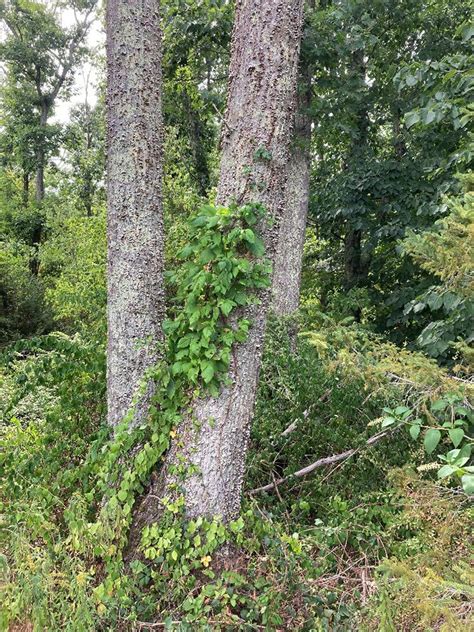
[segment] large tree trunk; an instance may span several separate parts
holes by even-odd
[[[290,149],[290,140],[295,107],[297,66],[301,31],[303,0],[242,0],[237,3],[233,36],[227,107],[222,140],[221,168],[217,199],[218,204],[261,202],[275,223],[262,222],[261,228],[268,258],[274,261],[280,221],[285,209],[285,186]],[[160,508],[155,496],[162,496],[173,482],[172,465],[183,460],[193,468],[182,484],[187,516],[220,516],[226,521],[233,518],[239,511],[244,468],[257,385],[270,292],[266,291],[260,296],[261,304],[245,308],[242,315],[251,320],[252,326],[247,342],[235,346],[229,372],[230,384],[224,388],[219,396],[200,399],[193,404],[193,415],[185,418],[178,429],[178,435],[168,454],[162,472],[152,483],[150,491],[137,508],[132,529],[132,541],[143,525],[159,518]]]
[[[123,0],[109,0],[107,4],[107,66],[108,70],[107,113],[108,259],[108,421],[112,426],[120,422],[129,409],[145,370],[157,361],[157,344],[162,334],[161,325],[164,312],[162,188],[161,33],[158,0],[141,0],[133,3]],[[146,414],[152,387],[150,383],[136,410],[135,422]]]
[[[299,303],[303,255],[309,199],[310,169],[311,119],[309,113],[309,108],[311,100],[311,73],[307,65],[305,69],[301,74],[301,79],[298,97],[298,106],[295,118],[295,134],[294,143],[287,169],[287,183],[285,199],[285,211],[282,218],[274,269],[272,288],[272,309],[278,316],[289,316],[298,309]]]
[[[362,246],[361,242],[362,238],[362,231],[348,227],[344,241],[344,258],[345,276],[344,289],[349,290],[357,286],[363,277],[364,273],[364,267],[362,261]]]

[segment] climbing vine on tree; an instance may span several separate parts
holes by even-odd
[[[96,521],[91,524],[79,515],[87,506],[82,497],[75,498],[68,513],[73,542],[82,550],[87,549],[105,559],[110,581],[121,583],[123,556],[133,515],[133,508],[138,495],[144,491],[151,473],[173,441],[180,441],[175,430],[183,415],[189,414],[192,399],[207,393],[216,395],[223,384],[230,364],[233,344],[245,341],[251,322],[238,316],[238,308],[258,301],[258,291],[268,286],[270,281],[270,265],[264,258],[264,246],[259,234],[259,227],[265,220],[265,209],[257,203],[242,206],[220,207],[205,205],[190,222],[189,242],[179,255],[183,265],[169,276],[169,283],[174,287],[175,299],[169,318],[164,322],[165,339],[161,349],[162,357],[157,365],[149,369],[137,393],[137,399],[151,377],[157,385],[146,423],[133,428],[133,407],[116,428],[109,442],[102,447],[100,458],[93,449],[97,484],[85,495],[88,503],[99,503],[100,508]],[[182,501],[164,498],[163,506],[173,515],[182,505]],[[173,492],[179,496],[179,484]],[[178,475],[187,476],[184,468]]]

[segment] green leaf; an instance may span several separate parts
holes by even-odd
[[[442,479],[447,477],[454,473],[457,469],[453,467],[452,466],[447,464],[440,468],[437,475],[439,479]]]
[[[234,301],[228,300],[223,300],[219,305],[220,309],[225,316],[228,316],[229,314],[232,310],[235,305]]]
[[[124,501],[126,500],[128,495],[126,491],[121,489],[118,493],[117,495],[120,501]]]
[[[426,109],[423,112],[423,121],[425,124],[429,124],[435,121],[436,117],[436,113],[434,110]]]
[[[459,452],[458,459],[469,459],[471,455],[472,448],[471,444],[467,443],[461,448]]]
[[[457,448],[459,444],[460,444],[464,437],[464,430],[461,428],[455,428],[448,431],[449,436],[454,446]]]
[[[448,403],[446,400],[440,399],[441,400],[436,400],[433,404],[432,403],[431,410],[435,412],[445,410],[448,405]]]
[[[461,480],[464,491],[468,494],[474,494],[474,474],[466,474],[462,476]]]
[[[420,117],[419,113],[415,111],[411,111],[406,114],[404,118],[404,123],[407,128],[411,127],[420,121]]]
[[[410,426],[409,431],[410,434],[413,439],[416,440],[419,436],[421,430],[420,425],[414,424]]]
[[[213,380],[214,374],[215,373],[213,364],[209,363],[207,363],[202,371],[202,376],[204,380],[205,383],[207,384]]]
[[[459,30],[462,37],[463,41],[468,41],[472,38],[474,37],[474,24],[470,24],[469,22],[464,22],[461,26]]]
[[[243,236],[246,241],[250,243],[254,243],[256,239],[256,237],[254,232],[252,229],[248,228],[243,230]]]
[[[427,454],[431,454],[435,449],[439,443],[441,436],[441,432],[437,429],[430,428],[426,433],[424,439],[424,447]]]
[[[382,421],[381,427],[384,428],[389,426],[396,422],[396,419],[393,417],[385,417]]]
[[[399,416],[407,412],[410,412],[410,410],[408,407],[404,406],[398,406],[394,411],[395,415]]]

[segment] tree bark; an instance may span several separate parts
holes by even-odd
[[[108,407],[108,422],[112,425],[119,423],[130,408],[145,370],[157,361],[157,343],[162,337],[161,325],[164,314],[162,180],[162,142],[163,136],[161,107],[162,97],[160,4],[158,0],[141,0],[133,3],[122,0],[109,0],[107,4],[107,67],[108,71],[107,108],[108,266],[108,357],[107,361]],[[136,408],[134,421],[138,422],[146,413],[153,388],[151,382]]]
[[[275,261],[272,288],[272,309],[278,316],[289,316],[298,309],[299,303],[303,255],[309,199],[310,167],[311,121],[309,110],[311,99],[311,72],[307,65],[300,73],[301,80],[295,122],[295,134],[294,143],[287,169],[287,185],[285,195],[285,211],[282,218],[277,251]]]
[[[274,222],[263,221],[261,228],[268,258],[274,262],[280,222],[285,209],[285,186],[290,150],[290,139],[295,108],[297,67],[301,32],[303,0],[242,0],[237,2],[233,36],[226,116],[222,132],[220,177],[217,198],[219,204],[259,202],[265,206],[268,215]],[[155,498],[164,495],[173,483],[172,465],[183,461],[192,467],[182,485],[187,516],[220,516],[226,522],[239,513],[244,468],[257,385],[270,293],[268,289],[260,294],[261,304],[242,309],[241,316],[251,319],[252,325],[247,341],[234,347],[229,374],[230,382],[218,396],[197,400],[193,405],[193,413],[182,421],[160,474],[152,482],[148,495],[143,498],[136,511],[131,537],[140,532],[142,526],[157,519],[161,509]]]

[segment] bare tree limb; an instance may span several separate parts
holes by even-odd
[[[354,448],[338,454],[322,458],[288,476],[278,479],[274,479],[273,482],[258,488],[248,491],[250,495],[266,491],[276,491],[278,485],[296,478],[302,477],[314,471],[315,469],[339,462],[349,458],[359,452],[362,448],[374,445],[387,436],[391,434],[394,431],[384,431],[375,435],[367,440],[364,445],[358,448]]]

